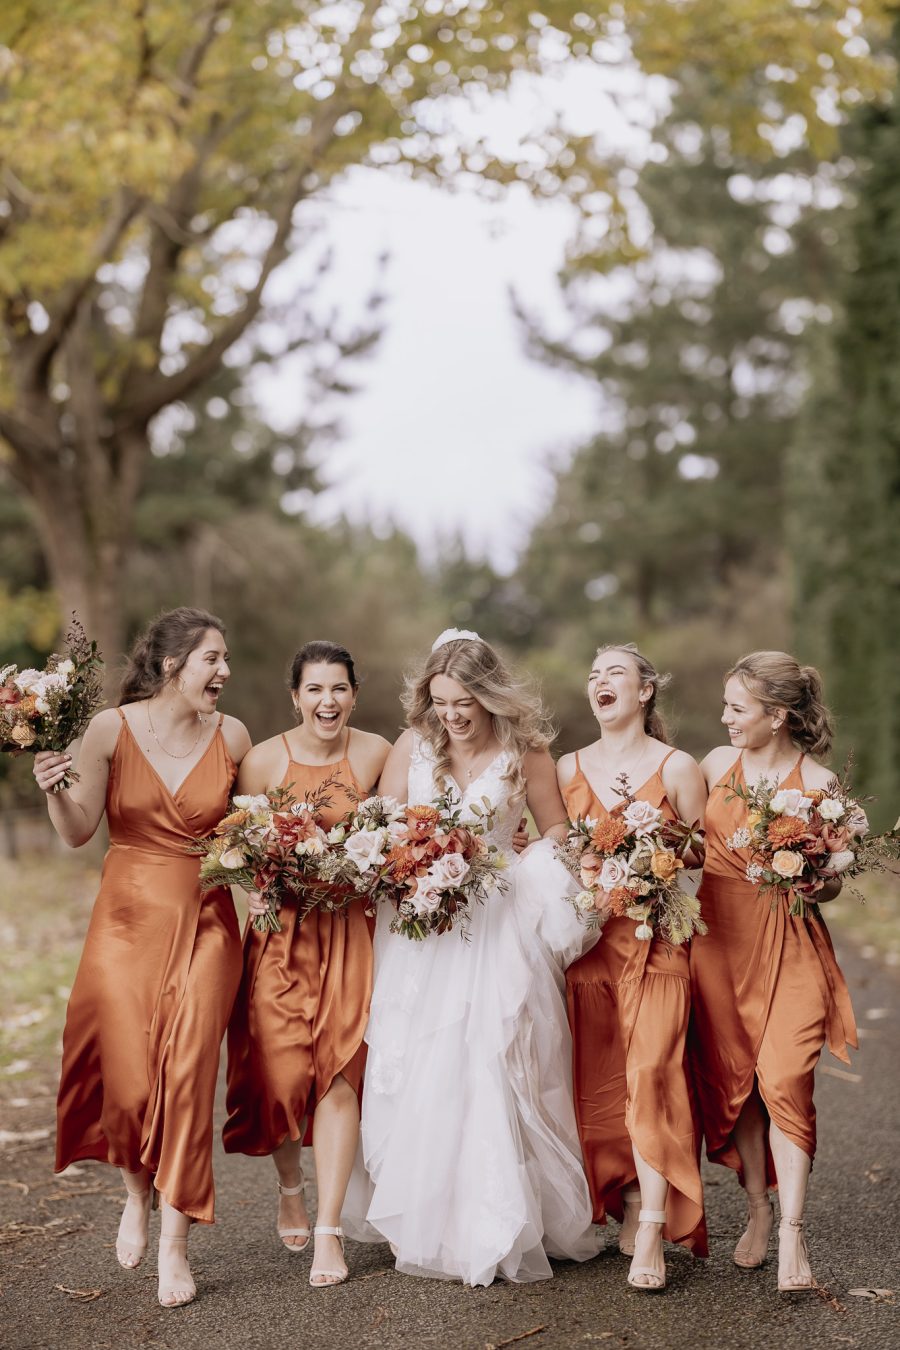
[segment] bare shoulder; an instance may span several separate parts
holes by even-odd
[[[667,757],[662,767],[662,776],[664,784],[694,781],[701,775],[700,767],[694,757],[682,750],[674,749]]]
[[[801,776],[804,787],[826,790],[834,777],[834,771],[816,761],[807,755],[803,759],[801,767]]]
[[[392,746],[383,736],[354,728],[351,732],[348,748],[348,754],[354,774],[361,783],[367,787],[377,783]]]
[[[574,777],[578,766],[578,760],[575,752],[570,752],[560,757],[556,765],[556,770],[558,782],[561,789],[563,789],[569,785]]]
[[[411,756],[415,738],[415,731],[411,728],[405,728],[391,747],[390,752],[392,756]]]
[[[255,744],[250,744],[246,750],[243,760],[244,767],[257,768],[267,766],[275,762],[279,754],[284,757],[286,753],[281,735],[279,734]],[[238,722],[237,726],[241,728],[249,737],[242,723]],[[226,718],[226,723],[235,720]],[[223,725],[223,733],[227,729]]]
[[[91,720],[84,734],[81,744],[88,747],[89,752],[108,759],[112,756],[117,740],[122,728],[122,718],[117,708],[108,708],[97,713]]]
[[[738,756],[733,745],[717,746],[709,752],[699,766],[707,782],[711,786],[717,782],[728,768],[737,761]]]
[[[235,763],[240,763],[249,751],[252,743],[249,733],[245,725],[239,719],[226,714],[221,726],[222,734],[229,752]]]

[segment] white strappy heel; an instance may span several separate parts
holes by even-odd
[[[276,1230],[286,1250],[293,1254],[300,1253],[306,1250],[310,1241],[310,1227],[297,1228],[276,1226]],[[305,1185],[305,1179],[301,1170],[299,1184],[293,1187],[286,1187],[278,1183],[278,1190],[281,1196],[296,1196],[303,1193]],[[302,1237],[306,1240],[300,1244],[289,1243],[284,1240],[291,1237]]]
[[[348,1269],[339,1270],[317,1269],[313,1268],[310,1273],[309,1282],[312,1288],[323,1288],[332,1287],[346,1281],[349,1275]],[[335,1236],[339,1239],[342,1253],[344,1249],[343,1230],[339,1227],[333,1227],[316,1225],[313,1231],[314,1235],[322,1234]]]
[[[633,1261],[627,1279],[628,1285],[639,1290],[649,1292],[658,1292],[663,1290],[666,1286],[665,1268],[661,1276],[657,1269],[646,1266],[635,1266]],[[639,1224],[656,1224],[662,1227],[666,1221],[666,1212],[646,1210],[642,1209],[639,1214]],[[640,1283],[634,1278],[639,1275],[647,1277],[652,1282]]]

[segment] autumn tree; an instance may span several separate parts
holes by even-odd
[[[62,0],[50,7],[33,0],[6,0],[0,21],[0,428],[11,472],[31,500],[50,575],[64,611],[75,607],[109,654],[121,648],[121,583],[156,420],[211,379],[269,301],[273,274],[308,235],[309,205],[353,165],[494,183],[523,179],[544,196],[580,198],[587,185],[580,168],[585,146],[552,122],[524,130],[519,153],[498,154],[484,135],[460,131],[453,107],[477,110],[512,81],[570,62],[637,62],[649,73],[675,74],[689,49],[697,66],[715,69],[720,97],[716,117],[750,142],[764,143],[787,118],[804,119],[810,138],[827,127],[818,113],[879,76],[851,41],[859,9],[835,0],[804,6],[773,6],[769,0],[699,0],[678,6],[662,0],[583,7],[572,0],[448,0],[411,4],[361,0],[327,7],[309,0],[205,0],[188,8],[175,0]]]

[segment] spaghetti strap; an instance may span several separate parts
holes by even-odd
[[[668,761],[676,751],[677,747],[671,747],[658,766],[656,773],[660,777],[665,766]]]
[[[294,762],[291,750],[285,733],[281,733],[281,737],[287,754],[289,764]]]
[[[123,722],[127,722],[122,708],[119,705],[115,710],[118,714]]]

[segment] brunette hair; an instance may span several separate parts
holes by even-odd
[[[512,752],[513,763],[506,775],[514,790],[524,794],[525,782],[521,761],[530,750],[547,748],[554,738],[554,731],[537,692],[513,674],[490,644],[480,639],[459,639],[446,642],[430,654],[421,669],[406,676],[404,693],[401,698],[409,726],[430,743],[435,755],[435,778],[443,777],[449,766],[449,734],[434,710],[429,685],[435,676],[443,675],[459,681],[491,716],[493,732],[503,749]]]
[[[630,656],[637,669],[641,685],[651,685],[651,695],[643,705],[644,715],[644,730],[646,734],[666,744],[670,743],[666,724],[656,707],[657,693],[667,687],[671,680],[671,675],[667,673],[660,673],[634,643],[605,643],[597,649],[595,656],[612,651],[620,651]]]
[[[353,658],[347,649],[340,645],[327,640],[313,640],[304,644],[294,656],[290,671],[290,687],[292,691],[298,688],[302,680],[304,667],[308,664],[319,663],[342,665],[346,668],[350,685],[355,691],[360,686],[355,671]]]
[[[197,647],[207,631],[213,629],[224,636],[226,629],[221,619],[203,610],[187,607],[181,607],[159,614],[136,641],[130,652],[119,695],[119,705],[154,696],[182,670],[189,656]],[[164,662],[172,657],[176,663],[170,672],[165,673]]]
[[[750,694],[762,703],[768,714],[781,707],[786,712],[786,725],[792,741],[806,752],[819,757],[827,756],[832,745],[833,729],[831,715],[823,700],[823,683],[818,670],[811,666],[801,666],[793,656],[781,651],[757,651],[742,657],[726,675],[725,680],[737,676]]]

